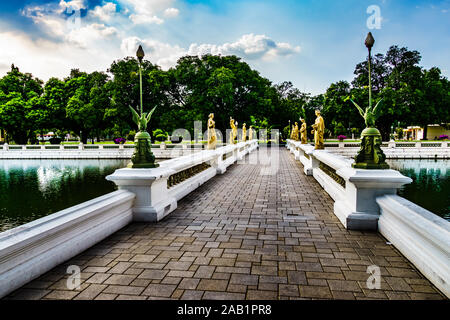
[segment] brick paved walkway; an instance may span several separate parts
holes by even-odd
[[[276,175],[260,175],[271,171],[261,165],[245,164],[231,166],[224,175],[216,177],[179,202],[179,208],[158,224],[132,224],[88,250],[11,294],[7,299],[267,299],[299,299],[303,298],[348,299],[440,299],[444,298],[399,252],[377,233],[346,231],[332,212],[333,202],[314,179],[303,174],[301,166],[284,148],[280,148],[280,169]],[[82,272],[82,283],[80,290],[68,291],[66,283],[68,265],[80,265]],[[367,266],[376,264],[381,268],[381,290],[367,290]]]

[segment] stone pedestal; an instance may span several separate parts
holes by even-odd
[[[334,205],[334,212],[341,222],[347,229],[356,230],[377,230],[378,220],[380,212],[379,206],[376,202],[377,197],[390,194],[395,195],[398,189],[404,185],[412,182],[412,179],[403,175],[399,172],[395,170],[364,170],[345,167],[335,172],[345,180],[345,193],[342,198],[336,201]]]
[[[374,128],[367,128],[362,131],[361,137],[361,148],[358,153],[355,157],[355,163],[351,164],[353,168],[366,169],[389,169],[389,165],[385,161],[386,157],[383,152],[381,148],[381,135],[378,129]]]
[[[155,157],[151,151],[151,142],[150,135],[146,132],[138,132],[135,137],[135,150],[131,159],[131,162],[128,167],[131,168],[155,168],[159,166],[159,164],[155,163]]]

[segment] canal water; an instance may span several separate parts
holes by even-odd
[[[115,184],[104,178],[119,168],[126,167],[128,160],[0,160],[0,232],[12,228],[116,190]],[[390,167],[397,170],[413,179],[413,183],[405,186],[399,191],[400,195],[450,221],[450,160],[389,160]]]
[[[399,195],[440,216],[449,221],[450,221],[450,160],[421,160],[403,159],[401,160],[386,160],[392,168],[413,179],[412,183],[405,186],[398,191]]]
[[[105,179],[107,175],[113,173],[116,169],[126,167],[128,160],[116,160],[103,159],[99,160],[0,160],[0,232],[23,224],[89,200],[116,190],[115,184]]]

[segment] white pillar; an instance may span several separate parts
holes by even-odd
[[[356,169],[349,167],[344,167],[335,172],[345,180],[345,195],[334,203],[334,212],[341,222],[347,229],[358,230],[376,230],[378,225],[378,220],[380,212],[379,206],[376,202],[376,198],[381,196],[390,194],[395,195],[398,189],[405,184],[411,183],[412,179],[403,175],[399,172],[395,170],[374,170]]]

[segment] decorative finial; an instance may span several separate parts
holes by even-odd
[[[142,61],[145,55],[144,51],[141,45],[139,45],[139,47],[136,53],[137,59],[138,57],[139,62],[143,62]]]
[[[365,44],[369,51],[370,51],[373,46],[375,42],[375,40],[372,35],[370,31],[366,37]]]

